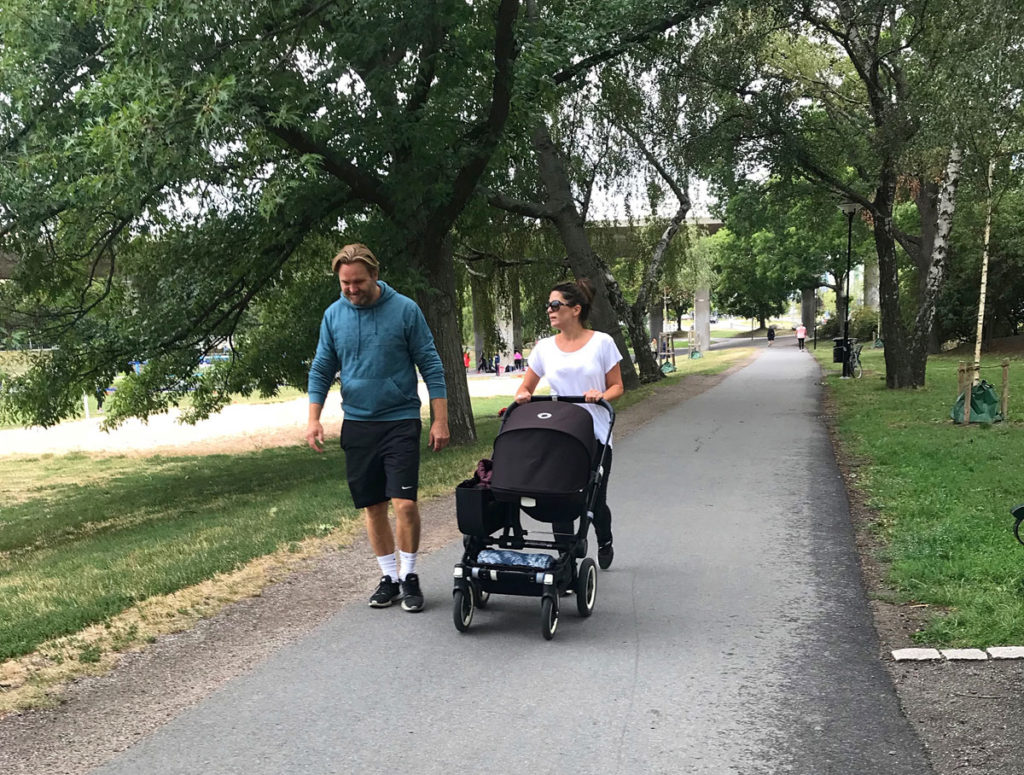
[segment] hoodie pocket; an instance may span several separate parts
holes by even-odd
[[[409,405],[416,399],[404,394],[390,377],[376,379],[350,379],[343,386],[343,409],[351,415],[360,415],[370,420],[374,414],[382,413]]]

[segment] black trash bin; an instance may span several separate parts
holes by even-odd
[[[837,337],[832,339],[834,344],[833,351],[833,363],[843,363],[846,358],[846,347],[843,337]]]

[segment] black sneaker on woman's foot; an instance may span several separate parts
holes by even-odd
[[[612,563],[614,555],[614,549],[611,541],[608,542],[599,546],[598,551],[598,565],[603,570],[609,568]]]
[[[401,594],[399,584],[393,581],[389,575],[385,575],[381,577],[378,587],[370,598],[369,605],[376,608],[382,608],[391,606],[393,601],[399,598]]]

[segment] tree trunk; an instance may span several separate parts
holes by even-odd
[[[801,292],[801,320],[803,324],[809,331],[813,331],[815,326],[817,310],[817,303],[816,288],[804,288]]]
[[[650,305],[649,303],[648,314],[650,323],[649,328],[650,338],[657,339],[664,330],[664,314],[663,301],[660,297],[656,299],[652,298]]]
[[[657,360],[648,347],[647,330],[644,321],[644,313],[643,306],[639,304],[629,305],[626,301],[616,280],[599,257],[595,257],[602,268],[602,272],[605,278],[609,301],[618,318],[626,324],[636,357],[636,363],[639,368],[639,382],[646,384],[657,381],[664,377],[658,366]]]
[[[523,348],[522,325],[521,294],[519,268],[513,265],[509,269],[510,305],[512,321],[512,346],[513,352],[521,352]]]
[[[879,308],[879,281],[877,260],[866,259],[864,263],[864,283],[863,292],[864,306],[873,311],[878,312]]]
[[[612,336],[622,356],[621,368],[624,388],[628,390],[637,388],[640,383],[616,313],[609,299],[608,275],[592,248],[581,217],[573,199],[568,176],[546,126],[541,123],[533,131],[533,145],[537,154],[540,176],[547,195],[548,205],[552,211],[550,219],[555,226],[567,253],[568,262],[576,277],[587,278],[593,285],[595,295],[590,315],[593,327]]]
[[[694,327],[697,346],[703,353],[711,349],[710,320],[711,314],[710,299],[711,291],[710,286],[696,289],[694,296]]]
[[[419,294],[417,301],[433,334],[436,348],[440,356],[446,378],[450,432],[453,445],[476,441],[475,427],[463,358],[462,345],[455,305],[457,299],[455,274],[450,242],[446,239],[439,245],[430,245],[425,242],[412,241],[408,253],[414,265],[422,269],[428,282],[428,288]]]
[[[920,244],[916,256],[912,256],[917,269],[917,288],[918,304],[922,304],[926,294],[926,285],[929,265],[935,242],[938,217],[938,203],[940,183],[931,179],[922,177],[919,180],[919,186],[915,199],[915,204],[918,211],[921,228]],[[932,327],[927,338],[927,352],[933,354],[939,353],[941,348],[937,331]]]
[[[896,188],[896,175],[890,166],[883,171],[882,182],[876,190],[874,201],[876,211],[873,215],[873,231],[878,258],[880,306],[882,326],[885,336],[884,356],[886,367],[886,386],[891,389],[919,387],[924,384],[924,365],[927,354],[924,345],[911,349],[908,342],[908,333],[901,320],[898,269],[892,212]]]
[[[486,333],[488,302],[485,281],[474,273],[470,273],[469,279],[472,303],[474,342],[473,365],[479,370],[486,354]]]
[[[933,338],[936,304],[946,276],[950,237],[955,209],[956,194],[960,177],[963,154],[959,147],[953,147],[949,151],[941,185],[936,201],[934,213],[935,220],[932,226],[931,243],[927,264],[919,260],[919,266],[923,265],[924,273],[922,284],[923,291],[914,325],[914,338],[925,343],[926,354],[931,351],[930,344]]]

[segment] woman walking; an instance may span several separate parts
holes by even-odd
[[[515,395],[517,404],[529,401],[541,378],[546,376],[554,393],[560,395],[583,395],[589,404],[601,400],[612,401],[624,394],[620,366],[621,356],[611,336],[584,327],[591,307],[594,292],[584,279],[577,283],[569,282],[558,284],[551,290],[546,308],[550,324],[559,333],[537,342],[529,356],[525,375]],[[603,569],[610,567],[614,555],[611,526],[611,513],[606,501],[612,458],[611,439],[609,438],[604,470],[594,506],[594,525],[598,546],[598,564]],[[582,405],[592,414],[599,457],[609,430],[609,414],[601,407]]]

